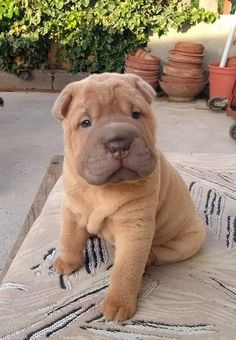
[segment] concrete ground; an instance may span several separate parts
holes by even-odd
[[[0,270],[1,270],[22,226],[29,209],[51,159],[54,155],[63,153],[62,131],[59,125],[52,117],[50,113],[53,103],[57,95],[49,93],[0,93],[5,101],[5,107],[0,109],[0,236]],[[204,101],[197,101],[193,103],[170,103],[162,99],[154,104],[154,108],[159,124],[157,142],[159,147],[165,152],[188,152],[232,154],[232,157],[236,157],[236,142],[230,139],[228,131],[233,120],[222,113],[213,113],[208,110]]]

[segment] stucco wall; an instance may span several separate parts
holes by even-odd
[[[160,38],[156,35],[151,36],[149,46],[153,54],[159,56],[164,63],[167,62],[167,58],[170,50],[174,48],[175,42],[180,41],[187,41],[201,43],[205,46],[205,63],[206,65],[213,61],[220,60],[229,31],[232,24],[233,20],[236,20],[236,15],[222,15],[215,23],[211,24],[201,23],[197,25],[190,28],[187,32],[183,33],[179,33],[172,29],[171,29],[167,35]],[[236,55],[236,43],[231,47],[230,55]]]

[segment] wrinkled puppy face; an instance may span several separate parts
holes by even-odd
[[[53,112],[57,119],[62,121],[64,131],[66,151],[70,153],[73,158],[79,175],[92,185],[100,185],[125,181],[134,181],[147,176],[154,170],[156,164],[155,145],[155,120],[151,111],[150,106],[155,94],[154,90],[138,76],[128,74],[124,75],[113,73],[105,73],[100,75],[93,75],[81,81],[69,84],[61,93],[53,107]]]

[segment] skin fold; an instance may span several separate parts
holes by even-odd
[[[101,311],[108,320],[124,320],[132,317],[137,307],[137,299],[145,266],[150,264],[157,265],[173,263],[187,259],[197,253],[205,240],[206,233],[205,226],[198,216],[188,190],[182,179],[175,169],[170,165],[156,145],[156,122],[151,107],[155,94],[154,90],[138,76],[127,74],[106,73],[99,75],[92,75],[84,80],[67,85],[54,104],[53,114],[62,124],[64,132],[65,154],[63,171],[64,185],[64,197],[62,209],[62,225],[60,235],[60,252],[54,263],[54,271],[68,275],[83,266],[83,251],[90,235],[97,235],[115,246],[115,258],[108,291],[101,305]]]

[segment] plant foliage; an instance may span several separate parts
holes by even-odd
[[[224,4],[225,0],[218,0],[218,13],[221,14],[223,13]],[[191,5],[198,8],[199,6],[199,0],[191,0]]]
[[[167,33],[171,27],[179,30],[186,24],[193,25],[202,21],[210,23],[217,19],[214,14],[195,7],[184,7],[179,0],[160,1],[148,0],[55,0],[1,0],[0,5],[0,68],[17,74],[21,76],[26,77],[30,69],[41,68],[47,66],[48,53],[52,42],[56,42],[60,47],[57,58],[69,61],[70,72],[89,71],[87,72],[122,71],[126,55],[139,47],[145,47],[148,42],[150,33],[155,32],[160,36]]]

